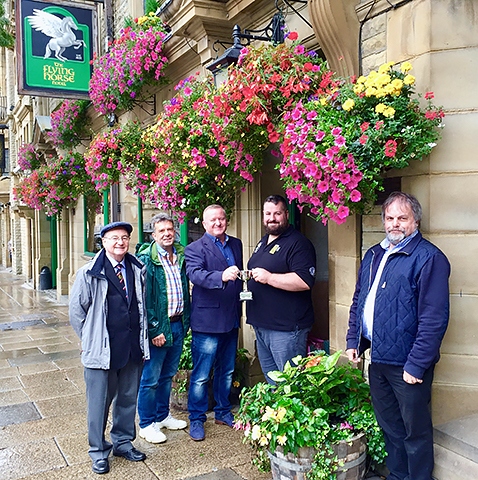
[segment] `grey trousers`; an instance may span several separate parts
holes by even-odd
[[[116,370],[108,370],[84,368],[84,377],[86,385],[88,436],[89,446],[89,454],[93,461],[103,458],[107,458],[113,448],[115,452],[126,452],[132,448],[132,441],[136,438],[135,420],[138,391],[143,367],[143,363],[129,361],[124,368]],[[112,427],[110,433],[112,443],[105,440],[105,431],[110,407],[113,402],[112,417]]]

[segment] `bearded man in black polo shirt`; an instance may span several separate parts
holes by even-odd
[[[266,234],[256,246],[248,264],[252,278],[249,283],[249,288],[253,294],[253,300],[247,302],[247,323],[253,326],[256,334],[257,348],[261,368],[268,383],[274,383],[267,374],[272,371],[283,369],[287,361],[298,355],[306,355],[307,337],[314,321],[314,316],[311,295],[311,289],[315,282],[316,256],[314,247],[309,240],[289,224],[286,200],[281,195],[271,195],[264,200],[263,219]]]

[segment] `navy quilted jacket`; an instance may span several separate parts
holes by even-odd
[[[381,259],[385,252],[379,244],[369,249],[365,255],[359,270],[355,293],[350,311],[349,328],[347,335],[347,349],[352,348],[358,349],[359,354],[371,346],[371,362],[403,366],[405,371],[418,378],[422,378],[425,370],[438,361],[440,345],[447,327],[449,315],[449,295],[448,280],[450,273],[450,265],[445,255],[419,233],[400,251],[389,256],[378,286],[374,311],[372,342],[362,337],[362,320],[365,301],[374,279]]]

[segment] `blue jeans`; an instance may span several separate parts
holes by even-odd
[[[254,327],[256,338],[256,346],[261,368],[268,383],[275,384],[266,373],[273,371],[282,371],[287,361],[298,355],[307,356],[307,337],[311,327],[303,329],[296,329],[292,331],[284,331],[272,330],[259,327]]]
[[[238,335],[238,329],[236,328],[227,333],[204,333],[192,332],[192,350],[193,370],[191,375],[188,399],[189,420],[193,421],[197,420],[205,422],[208,408],[208,383],[212,369],[214,369],[213,388],[214,398],[216,403],[214,410],[216,418],[220,418],[230,413],[231,405],[229,399],[235,363]]]
[[[142,429],[153,423],[163,421],[169,414],[169,405],[172,381],[172,377],[177,373],[178,367],[183,346],[184,332],[182,321],[178,321],[171,323],[171,330],[173,338],[173,345],[168,347],[165,346],[159,347],[154,346],[150,340],[150,360],[146,361],[144,365],[140,386],[138,398],[138,412],[140,421],[139,424]]]

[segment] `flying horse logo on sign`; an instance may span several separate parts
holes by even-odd
[[[71,17],[66,16],[62,18],[42,10],[34,9],[33,11],[34,15],[27,17],[32,28],[46,35],[51,38],[46,47],[44,58],[50,58],[53,52],[55,52],[55,57],[63,62],[69,60],[62,55],[66,48],[73,46],[76,50],[82,47],[86,47],[84,40],[79,40],[71,29],[78,30],[77,26]]]

